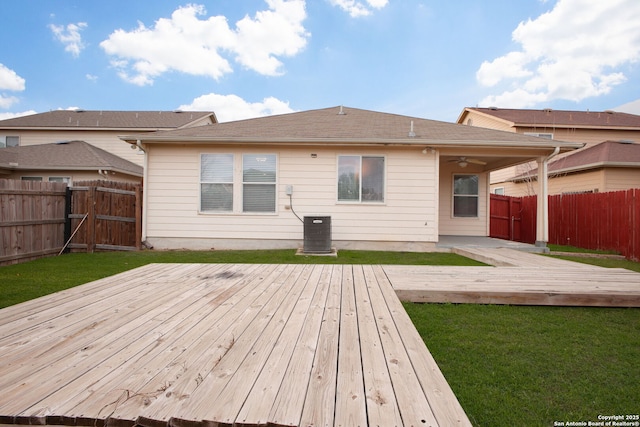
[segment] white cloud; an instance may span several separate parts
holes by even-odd
[[[366,0],[366,2],[359,1],[355,0],[329,0],[331,4],[340,8],[349,13],[350,16],[355,18],[363,16],[368,16],[373,12],[372,9],[380,9],[384,8],[387,4],[389,0]]]
[[[294,56],[305,47],[308,35],[302,24],[306,16],[304,0],[266,0],[269,10],[256,12],[255,18],[246,16],[232,29],[223,15],[200,19],[206,12],[204,6],[191,4],[175,10],[170,17],[157,20],[151,29],[140,23],[134,31],[116,30],[100,45],[113,59],[110,64],[118,70],[119,76],[125,80],[140,86],[152,84],[155,78],[166,72],[175,71],[193,75],[208,76],[216,80],[233,71],[227,56],[232,57],[243,66],[265,75],[277,75],[282,73],[282,63],[277,57]]]
[[[78,57],[80,53],[85,47],[80,32],[87,27],[87,23],[83,22],[80,22],[76,24],[71,23],[65,27],[61,25],[60,26],[52,24],[49,27],[53,33],[56,39],[65,45],[65,51],[70,52],[74,57]]]
[[[181,105],[178,109],[188,111],[214,111],[219,122],[225,122],[245,119],[293,112],[288,103],[277,99],[273,97],[264,98],[262,102],[249,103],[237,95],[223,95],[211,93],[194,99],[192,103],[187,105]]]
[[[612,109],[615,111],[623,112],[631,114],[640,115],[640,99],[633,101],[619,106]]]
[[[94,82],[96,82],[99,78],[98,76],[87,73],[85,76],[87,80]]]
[[[25,90],[25,79],[21,77],[14,71],[0,63],[0,91],[11,91],[16,92]],[[17,97],[5,94],[0,92],[0,108],[7,109],[19,101]]]
[[[4,65],[0,63],[0,90],[21,91],[25,90],[25,79],[21,77],[14,71],[10,69]]]
[[[491,61],[484,61],[476,73],[477,82],[485,86],[495,87],[503,93],[486,97],[480,104],[519,108],[523,108],[558,99],[577,101],[610,93],[613,88],[627,80],[621,67],[640,61],[640,18],[640,3],[635,0],[558,0],[554,8],[533,20],[521,22],[512,34],[513,41],[520,45],[520,50],[510,52]]]
[[[33,110],[29,110],[29,111],[14,113],[7,112],[5,113],[0,113],[0,120],[4,120],[35,114],[37,114],[37,112]]]

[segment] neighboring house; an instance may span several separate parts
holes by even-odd
[[[106,180],[138,183],[142,181],[143,170],[141,166],[82,141],[71,141],[67,142],[15,147],[0,148],[0,179],[8,179],[59,182],[65,182],[71,185],[74,182],[86,180]]]
[[[473,126],[537,136],[560,141],[581,142],[590,147],[605,141],[640,142],[640,116],[631,114],[610,111],[596,112],[584,111],[509,109],[491,107],[489,108],[465,108],[459,116],[457,123]],[[518,166],[504,169],[491,174],[491,190],[496,193],[517,196],[536,194],[536,184],[532,180],[537,173],[536,164],[525,163]],[[581,191],[582,185],[571,187],[551,184],[555,178],[550,181],[550,194],[555,194],[557,189],[563,188],[563,191],[574,192]],[[605,181],[601,188],[616,187],[615,183],[609,184]],[[637,173],[627,168],[624,173]],[[574,183],[579,184],[580,178],[576,177]],[[532,177],[528,181],[525,177]]]
[[[570,151],[583,145],[417,118],[350,108],[335,107],[178,130],[127,136],[122,138],[146,151],[143,238],[157,249],[299,248],[304,238],[302,218],[306,216],[331,216],[332,241],[336,248],[433,251],[440,235],[489,236],[489,200],[488,175],[490,171],[532,160],[546,168],[546,157],[555,151]],[[538,242],[547,242],[546,215],[539,215]],[[546,203],[541,200],[540,211],[546,213]]]
[[[640,144],[631,142],[611,141],[607,141],[578,150],[550,163],[548,167],[549,187],[549,194],[574,193],[591,193],[617,191],[633,188],[640,188]],[[536,167],[529,173],[513,178],[513,183],[522,183],[526,185],[536,185],[538,171]]]
[[[168,111],[100,111],[72,110],[56,110],[48,112],[19,117],[0,121],[0,147],[26,146],[76,140],[81,140],[142,166],[144,157],[138,150],[133,150],[119,139],[120,135],[138,132],[149,132],[205,125],[217,122],[214,112]]]

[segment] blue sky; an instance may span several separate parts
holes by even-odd
[[[0,2],[0,15],[6,18],[0,28],[0,118],[59,109],[80,108],[90,110],[213,110],[221,121],[341,105],[454,122],[465,106],[586,110],[616,109],[640,114],[640,8],[638,0],[489,0],[479,1],[389,0],[188,0],[111,0],[107,2],[80,0],[5,0]]]

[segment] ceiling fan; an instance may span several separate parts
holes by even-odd
[[[481,165],[485,165],[488,163],[478,159],[469,158],[465,156],[460,156],[456,159],[449,160],[449,162],[453,162],[457,163],[459,167],[464,168],[469,164]]]

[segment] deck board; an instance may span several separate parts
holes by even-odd
[[[465,248],[454,251],[492,265],[485,267],[404,266],[384,266],[384,270],[393,285],[397,295],[402,301],[444,303],[464,303],[609,307],[640,307],[640,274],[626,269],[606,268],[564,260],[503,248],[494,249]]]
[[[397,297],[423,301],[459,299],[472,302],[640,305],[640,274],[625,270],[572,268],[569,264],[530,265],[528,261],[517,267],[472,267],[300,265],[178,264],[150,265],[21,304],[0,311],[0,423],[103,426],[194,427],[275,425],[279,426],[469,426],[470,422]],[[501,253],[500,257],[521,258]]]
[[[421,375],[414,368],[413,354],[428,351],[418,335],[405,338],[406,318],[397,325],[394,315],[401,307],[383,270],[364,266],[318,265],[271,265],[173,264],[151,265],[91,283],[36,301],[10,307],[0,326],[0,385],[0,423],[23,424],[172,427],[257,426],[338,426],[471,425],[452,392],[448,391],[458,424],[438,423]],[[433,361],[428,371],[440,373]],[[391,309],[388,298],[396,299]]]

